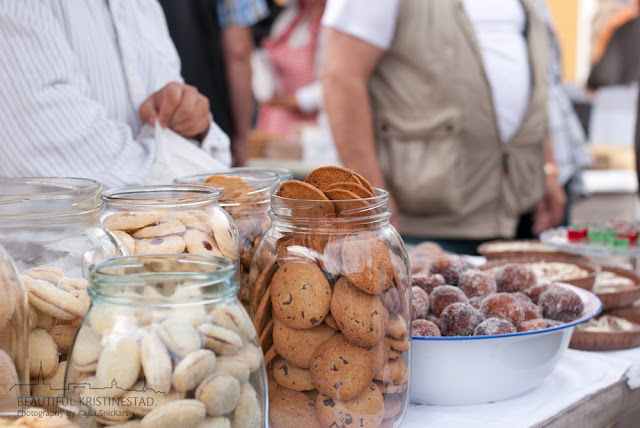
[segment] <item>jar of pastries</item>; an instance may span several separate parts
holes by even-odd
[[[389,196],[386,191],[375,189],[360,175],[344,168],[326,167],[312,171],[304,182],[292,180],[282,183],[272,198],[270,215],[272,223],[257,249],[251,268],[250,309],[265,357],[269,378],[269,419],[272,427],[307,426],[329,427],[340,426],[392,427],[400,425],[408,400],[410,329],[410,275],[407,253],[400,235],[390,224]]]
[[[78,333],[71,352],[66,382],[68,396],[74,396],[95,412],[97,421],[106,426],[139,421],[142,426],[230,426],[242,428],[259,428],[265,426],[266,404],[266,372],[256,333],[249,317],[237,299],[237,270],[234,262],[226,258],[192,254],[130,256],[107,260],[91,267],[89,292],[92,300],[92,306]]]
[[[238,231],[230,216],[218,205],[222,193],[217,189],[200,185],[162,185],[158,186],[135,186],[113,189],[103,193],[105,207],[102,218],[104,224],[127,248],[130,254],[163,254],[186,253],[228,257],[234,261],[238,261]]]
[[[100,222],[100,214],[103,204],[101,197],[102,186],[94,180],[76,178],[12,178],[0,180],[0,241],[14,260],[28,294],[27,335],[31,394],[35,396],[61,396],[68,352],[78,327],[87,311],[90,301],[87,291],[86,273],[89,265],[104,259],[121,255],[126,252],[119,242]]]
[[[29,383],[27,354],[28,304],[27,295],[16,267],[13,261],[0,244],[0,402],[10,402],[15,399],[29,395]]]
[[[240,254],[240,286],[239,297],[246,304],[249,300],[249,271],[255,250],[260,240],[270,225],[269,213],[270,197],[272,192],[276,190],[280,182],[279,176],[276,172],[256,169],[244,169],[238,168],[216,173],[194,175],[175,180],[180,183],[201,183],[218,189],[223,193],[218,204],[229,213],[238,229]]]

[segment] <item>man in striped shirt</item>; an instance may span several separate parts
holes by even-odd
[[[153,173],[157,145],[152,133],[143,132],[143,124],[159,122],[201,148],[201,157],[211,159],[212,167],[230,164],[229,140],[211,119],[208,101],[194,88],[184,84],[180,72],[180,61],[168,33],[163,12],[156,0],[90,0],[79,2],[60,0],[0,0],[0,177],[25,176],[77,176],[97,179],[106,187],[145,183],[146,177]],[[167,183],[175,178],[166,176]]]

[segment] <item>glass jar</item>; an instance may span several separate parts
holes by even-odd
[[[0,380],[0,402],[6,402],[29,395],[29,383],[27,354],[28,314],[28,304],[27,295],[18,272],[14,263],[0,244]]]
[[[248,315],[237,300],[236,268],[234,262],[226,258],[189,254],[121,257],[105,261],[90,268],[90,292],[92,306],[75,339],[66,378],[67,395],[78,397],[82,403],[94,411],[99,422],[111,425],[141,419],[144,426],[155,426],[161,419],[164,426],[194,426],[214,418],[227,418],[219,426],[263,427],[266,410],[266,373],[255,330]]]
[[[12,178],[0,180],[0,240],[15,262],[28,294],[29,305],[27,317],[28,325],[29,372],[31,379],[31,394],[41,396],[60,396],[66,365],[66,357],[75,333],[90,304],[85,276],[89,265],[103,259],[121,255],[126,251],[119,242],[100,222],[100,213],[103,205],[100,195],[103,187],[96,181],[78,178]]]
[[[180,253],[201,254],[227,257],[235,261],[239,259],[238,244],[238,231],[230,217],[218,204],[221,194],[218,189],[200,185],[163,185],[159,186],[135,186],[113,189],[104,193],[105,209],[103,215],[103,222],[129,249],[130,254],[169,254]]]
[[[398,426],[402,420],[408,400],[410,325],[410,278],[408,256],[402,239],[389,222],[390,214],[388,192],[377,190],[374,198],[342,201],[295,200],[272,195],[270,216],[273,223],[258,246],[251,268],[250,308],[265,356],[270,382],[270,424],[274,427],[305,426],[318,423],[322,426],[348,426],[350,420],[360,426]]]
[[[247,304],[249,300],[249,271],[256,248],[260,240],[270,225],[269,210],[271,193],[276,190],[279,183],[279,177],[275,172],[269,171],[243,169],[239,168],[217,173],[201,174],[177,179],[176,182],[183,183],[201,183],[218,189],[223,193],[218,204],[229,213],[238,229],[240,250],[240,287],[239,296],[242,302]]]

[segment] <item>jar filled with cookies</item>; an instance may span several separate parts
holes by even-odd
[[[270,215],[272,224],[259,245],[251,267],[250,309],[265,357],[269,379],[269,418],[271,427],[308,426],[326,427],[341,426],[391,427],[400,425],[408,402],[410,329],[410,273],[407,253],[400,235],[390,224],[389,196],[386,191],[372,188],[365,178],[351,170],[335,167],[323,167],[310,173],[305,182],[293,180],[282,183],[272,198]]]
[[[28,305],[27,295],[14,262],[0,244],[0,380],[0,402],[8,403],[12,400],[29,395],[28,386],[29,382],[27,353]]]
[[[90,304],[87,288],[86,274],[90,264],[127,253],[121,244],[100,222],[100,215],[103,204],[101,197],[102,186],[94,180],[75,178],[8,178],[0,180],[0,241],[15,262],[28,295],[27,334],[31,394],[35,396],[61,396],[68,352],[77,330]]]
[[[132,186],[115,189],[102,193],[105,206],[102,218],[104,224],[127,248],[131,255],[188,253],[227,257],[235,261],[239,258],[238,231],[230,216],[219,205],[221,193],[218,189],[201,185],[160,185],[158,186]]]
[[[239,278],[240,284],[239,297],[244,304],[248,306],[249,296],[249,271],[255,250],[260,240],[270,225],[269,210],[271,193],[276,190],[280,180],[276,172],[256,169],[248,170],[240,168],[217,173],[196,175],[182,178],[175,181],[181,183],[200,183],[217,188],[223,193],[218,203],[232,218],[238,230],[239,238],[239,263],[240,273]]]
[[[77,398],[96,413],[97,420],[106,426],[138,421],[144,426],[197,426],[205,424],[243,428],[265,427],[266,403],[266,372],[256,333],[249,316],[237,299],[237,270],[234,262],[226,258],[192,254],[120,257],[102,262],[91,267],[89,292],[92,300],[92,306],[74,342],[66,379],[67,394]]]

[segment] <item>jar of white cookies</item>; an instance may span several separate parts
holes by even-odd
[[[410,280],[408,258],[402,239],[390,223],[389,197],[387,192],[372,188],[358,197],[351,191],[337,192],[299,181],[289,181],[282,184],[270,203],[272,224],[259,245],[251,267],[252,286],[250,296],[250,309],[265,357],[269,378],[269,414],[271,427],[310,426],[330,427],[335,426],[394,427],[401,423],[408,401],[410,326]],[[347,185],[341,187],[359,190],[365,186],[358,184],[358,189]]]
[[[131,254],[168,254],[181,253],[200,254],[227,257],[238,262],[238,230],[230,217],[219,205],[221,193],[218,189],[201,185],[179,185],[142,186],[132,186],[115,189],[102,193],[105,206],[102,218],[104,225],[118,237],[128,249]]]
[[[233,261],[226,258],[192,254],[131,256],[111,259],[91,267],[89,293],[92,300],[92,306],[75,339],[69,361],[66,382],[68,396],[75,396],[94,411],[99,422],[107,426],[138,420],[145,426],[197,426],[208,422],[216,426],[256,428],[265,426],[266,404],[266,373],[255,330],[248,315],[237,299],[236,267]]]
[[[29,382],[27,353],[28,305],[27,295],[18,272],[12,260],[0,244],[0,403],[10,403],[15,399],[29,395],[28,386]]]
[[[239,298],[246,304],[249,300],[249,271],[255,250],[260,240],[270,225],[269,210],[271,193],[275,191],[280,182],[279,177],[275,172],[258,170],[231,169],[223,172],[207,174],[201,174],[177,179],[176,182],[183,183],[201,183],[219,189],[222,193],[219,203],[233,219],[239,233],[240,273],[239,279],[240,283]]]
[[[14,260],[28,294],[28,351],[31,394],[35,396],[62,396],[62,386],[66,365],[66,357],[75,333],[90,304],[85,276],[89,265],[101,260],[121,255],[126,251],[119,242],[100,222],[100,213],[103,206],[101,195],[102,187],[97,181],[79,178],[14,178],[0,179],[0,241]]]

